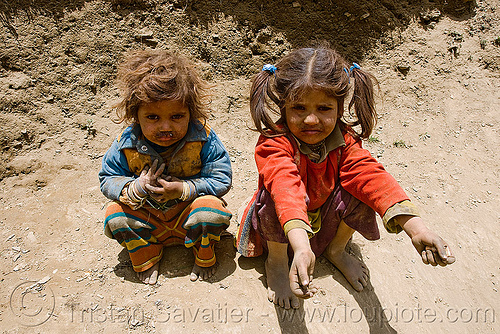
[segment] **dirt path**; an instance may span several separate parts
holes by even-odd
[[[324,259],[318,259],[314,277],[321,289],[296,312],[283,312],[267,301],[262,258],[247,259],[237,256],[230,237],[223,239],[217,250],[219,268],[216,277],[208,282],[189,282],[189,274],[193,259],[191,252],[182,248],[168,250],[161,264],[159,283],[153,287],[139,284],[121,247],[102,234],[105,199],[100,192],[97,177],[100,159],[122,127],[111,122],[109,107],[117,96],[110,83],[122,51],[143,43],[157,47],[180,48],[198,60],[206,78],[215,83],[211,123],[230,153],[234,171],[233,190],[225,197],[233,213],[256,188],[257,176],[252,154],[257,135],[249,130],[248,75],[295,45],[278,24],[257,28],[229,9],[214,17],[195,15],[206,9],[183,5],[183,1],[162,3],[154,9],[138,7],[139,1],[70,2],[59,12],[46,7],[27,15],[22,10],[12,14],[9,21],[18,36],[4,23],[1,28],[0,75],[0,132],[2,136],[0,199],[1,278],[0,283],[0,328],[3,333],[125,333],[215,333],[329,333],[333,332],[390,333],[500,333],[499,276],[500,170],[499,141],[500,113],[500,4],[499,0],[478,1],[473,13],[456,18],[441,14],[421,24],[418,16],[397,28],[379,33],[371,46],[363,50],[364,58],[351,57],[376,75],[380,83],[379,124],[366,146],[400,182],[428,224],[449,242],[458,259],[454,265],[444,268],[424,266],[405,235],[390,235],[381,229],[382,239],[372,243],[355,234],[351,251],[365,262],[371,273],[371,286],[360,294],[354,291],[339,272]],[[346,26],[361,24],[362,15],[336,10],[334,18]],[[316,2],[300,1],[300,8],[290,1],[283,1],[287,14],[296,9],[305,16]],[[377,17],[379,3],[375,1],[371,17]],[[402,7],[387,12],[396,17]],[[229,231],[236,231],[236,218]]]

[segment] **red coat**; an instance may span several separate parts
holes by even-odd
[[[300,219],[309,224],[307,211],[315,210],[323,205],[334,188],[337,181],[352,195],[368,205],[383,217],[387,209],[395,204],[408,199],[407,195],[392,176],[370,154],[367,150],[362,148],[361,140],[357,140],[348,133],[343,133],[345,145],[331,151],[322,163],[315,163],[299,151],[296,141],[292,138],[285,135],[271,138],[260,136],[256,147],[255,158],[259,174],[259,190],[263,185],[269,191],[275,204],[277,216],[282,226],[291,219]]]

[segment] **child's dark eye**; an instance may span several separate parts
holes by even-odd
[[[173,115],[172,118],[173,120],[177,120],[181,119],[186,115],[182,114],[176,114],[178,115]]]
[[[305,107],[301,105],[293,105],[292,108],[294,110],[302,111],[305,110]]]
[[[318,107],[318,110],[321,111],[328,111],[332,109],[331,107],[327,106],[322,106]]]
[[[156,115],[147,115],[146,118],[150,120],[157,120],[160,118]]]

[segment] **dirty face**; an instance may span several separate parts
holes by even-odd
[[[285,104],[287,126],[295,137],[308,144],[317,144],[327,137],[334,129],[339,116],[338,109],[337,99],[327,95],[321,90],[311,90],[306,92],[296,100],[292,101],[287,101]]]
[[[163,100],[154,102],[141,104],[138,110],[138,122],[144,135],[147,139],[155,144],[166,147],[176,143],[182,139],[187,134],[190,117],[190,113],[188,107],[178,100]]]

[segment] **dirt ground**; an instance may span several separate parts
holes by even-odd
[[[177,0],[157,1],[116,0],[108,1],[60,1],[0,0],[0,240],[0,328],[2,333],[215,333],[360,333],[500,333],[500,251],[499,247],[500,199],[500,0],[452,1],[356,1],[296,0],[240,1],[234,0],[200,1]],[[113,82],[117,65],[126,50],[143,47],[166,48],[179,51],[196,61],[205,78],[214,84],[210,123],[225,144],[233,164],[233,188],[225,197],[234,216],[229,232],[236,232],[236,214],[243,201],[254,192],[258,180],[252,153],[257,136],[250,128],[248,93],[250,76],[294,47],[304,46],[312,40],[328,40],[350,60],[372,71],[379,80],[378,126],[365,146],[394,175],[417,206],[428,225],[448,241],[458,261],[445,269],[423,265],[405,234],[388,234],[381,225],[381,239],[372,243],[355,234],[350,250],[370,269],[371,283],[361,294],[352,289],[339,271],[321,257],[316,262],[315,279],[321,291],[297,310],[284,312],[267,301],[262,257],[254,259],[240,258],[234,250],[232,236],[226,236],[217,247],[219,267],[215,277],[205,282],[189,282],[193,253],[183,248],[169,249],[162,261],[158,284],[149,287],[139,283],[121,246],[103,235],[103,208],[108,201],[100,192],[97,176],[102,156],[123,126],[112,123],[110,107],[118,97]]]

